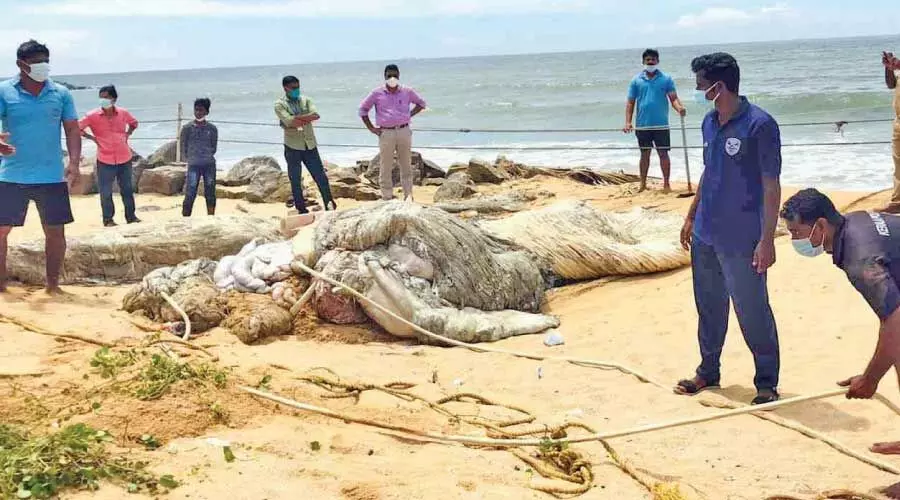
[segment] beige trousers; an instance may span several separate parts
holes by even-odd
[[[900,206],[900,117],[894,121],[893,127],[892,144],[892,152],[894,168],[894,187],[890,205],[893,207],[896,206]]]
[[[412,132],[410,127],[396,129],[383,129],[379,139],[380,156],[381,160],[380,183],[383,200],[389,200],[393,199],[393,160],[396,156],[400,172],[400,179],[403,190],[404,198],[412,198],[413,176],[411,161],[411,154]]]

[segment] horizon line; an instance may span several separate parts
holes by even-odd
[[[633,50],[640,50],[648,46],[635,46],[633,47],[549,51],[543,52],[514,52],[480,55],[440,56],[436,57],[402,57],[391,59],[354,59],[310,62],[299,63],[291,62],[271,64],[172,68],[168,69],[148,69],[128,71],[85,73],[69,73],[58,75],[63,78],[70,77],[81,77],[132,74],[151,73],[161,73],[212,70],[230,70],[264,68],[280,66],[302,66],[369,63],[382,62],[390,60],[395,62],[457,60],[462,59],[483,59],[488,58],[575,54],[594,53]],[[776,43],[849,40],[867,38],[877,38],[900,37],[895,33],[884,33],[882,34],[860,35],[814,38],[797,38],[741,41],[724,43],[723,45],[741,45],[765,43]],[[650,45],[650,47],[661,49],[672,49],[707,46],[711,43],[694,43],[690,44],[660,45]]]

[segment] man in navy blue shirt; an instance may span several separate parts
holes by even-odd
[[[628,133],[634,130],[641,150],[640,163],[640,191],[645,191],[651,156],[651,150],[655,147],[659,156],[664,183],[664,192],[670,192],[670,164],[669,151],[671,142],[668,117],[669,113],[669,103],[683,117],[687,112],[677,96],[674,80],[670,76],[659,69],[659,52],[653,49],[646,49],[641,57],[645,68],[630,82],[625,114],[626,123],[623,132]],[[633,118],[637,108],[637,130],[633,126]]]
[[[696,58],[691,62],[697,85],[696,100],[716,106],[706,115],[702,126],[705,168],[681,233],[682,246],[691,251],[694,293],[699,317],[698,335],[702,360],[693,378],[679,381],[675,389],[677,393],[692,395],[709,388],[718,387],[720,380],[720,358],[728,326],[730,300],[733,304],[744,338],[754,357],[756,372],[754,382],[757,392],[753,405],[777,401],[780,358],[777,330],[767,293],[766,272],[775,262],[774,234],[776,227],[781,193],[779,177],[781,169],[780,134],[778,125],[770,115],[739,94],[740,69],[736,61],[730,54],[714,53]]]
[[[875,352],[862,374],[838,383],[848,388],[847,397],[854,399],[868,399],[874,396],[880,382],[892,367],[900,374],[900,217],[874,212],[857,211],[841,215],[827,196],[814,189],[804,189],[785,201],[781,214],[792,236],[792,243],[796,251],[803,256],[816,257],[825,253],[831,254],[833,263],[845,272],[850,282],[864,298],[879,318],[880,325]],[[870,451],[881,454],[900,455],[900,441],[875,444]],[[892,498],[900,498],[900,482],[883,492]]]

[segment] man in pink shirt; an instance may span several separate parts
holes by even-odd
[[[140,222],[135,213],[135,203],[132,178],[132,152],[128,142],[130,136],[138,128],[138,122],[126,109],[116,106],[118,95],[115,86],[109,85],[101,88],[99,92],[100,108],[91,111],[79,121],[80,128],[84,137],[95,142],[97,146],[97,179],[100,196],[103,221],[104,226],[108,227],[117,225],[114,221],[115,209],[112,196],[113,182],[117,180],[124,206],[126,222],[130,224]],[[89,128],[93,135],[86,132]]]
[[[378,136],[381,162],[380,183],[383,200],[393,199],[393,159],[396,153],[400,170],[400,178],[405,200],[412,200],[413,176],[411,162],[411,152],[412,132],[409,125],[411,118],[426,109],[426,103],[413,89],[399,85],[400,72],[396,65],[391,64],[386,67],[384,73],[385,85],[374,90],[361,104],[359,114],[367,128],[374,134]],[[375,107],[377,128],[370,120],[369,114],[373,106]],[[410,110],[411,103],[415,107]]]

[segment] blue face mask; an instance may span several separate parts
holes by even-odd
[[[814,225],[808,237],[801,239],[793,239],[792,244],[796,252],[802,256],[807,257],[816,257],[824,253],[824,233],[823,233],[821,242],[818,246],[814,246],[811,240],[813,233],[815,230],[816,226]]]
[[[292,99],[296,100],[300,98],[301,94],[301,93],[299,88],[291,90],[288,94],[288,96]]]
[[[705,90],[695,90],[694,93],[693,98],[696,103],[701,104],[705,106],[709,106],[713,105],[718,98],[721,93],[717,93],[712,99],[706,99],[709,92],[715,88],[718,83],[714,83],[714,84]]]

